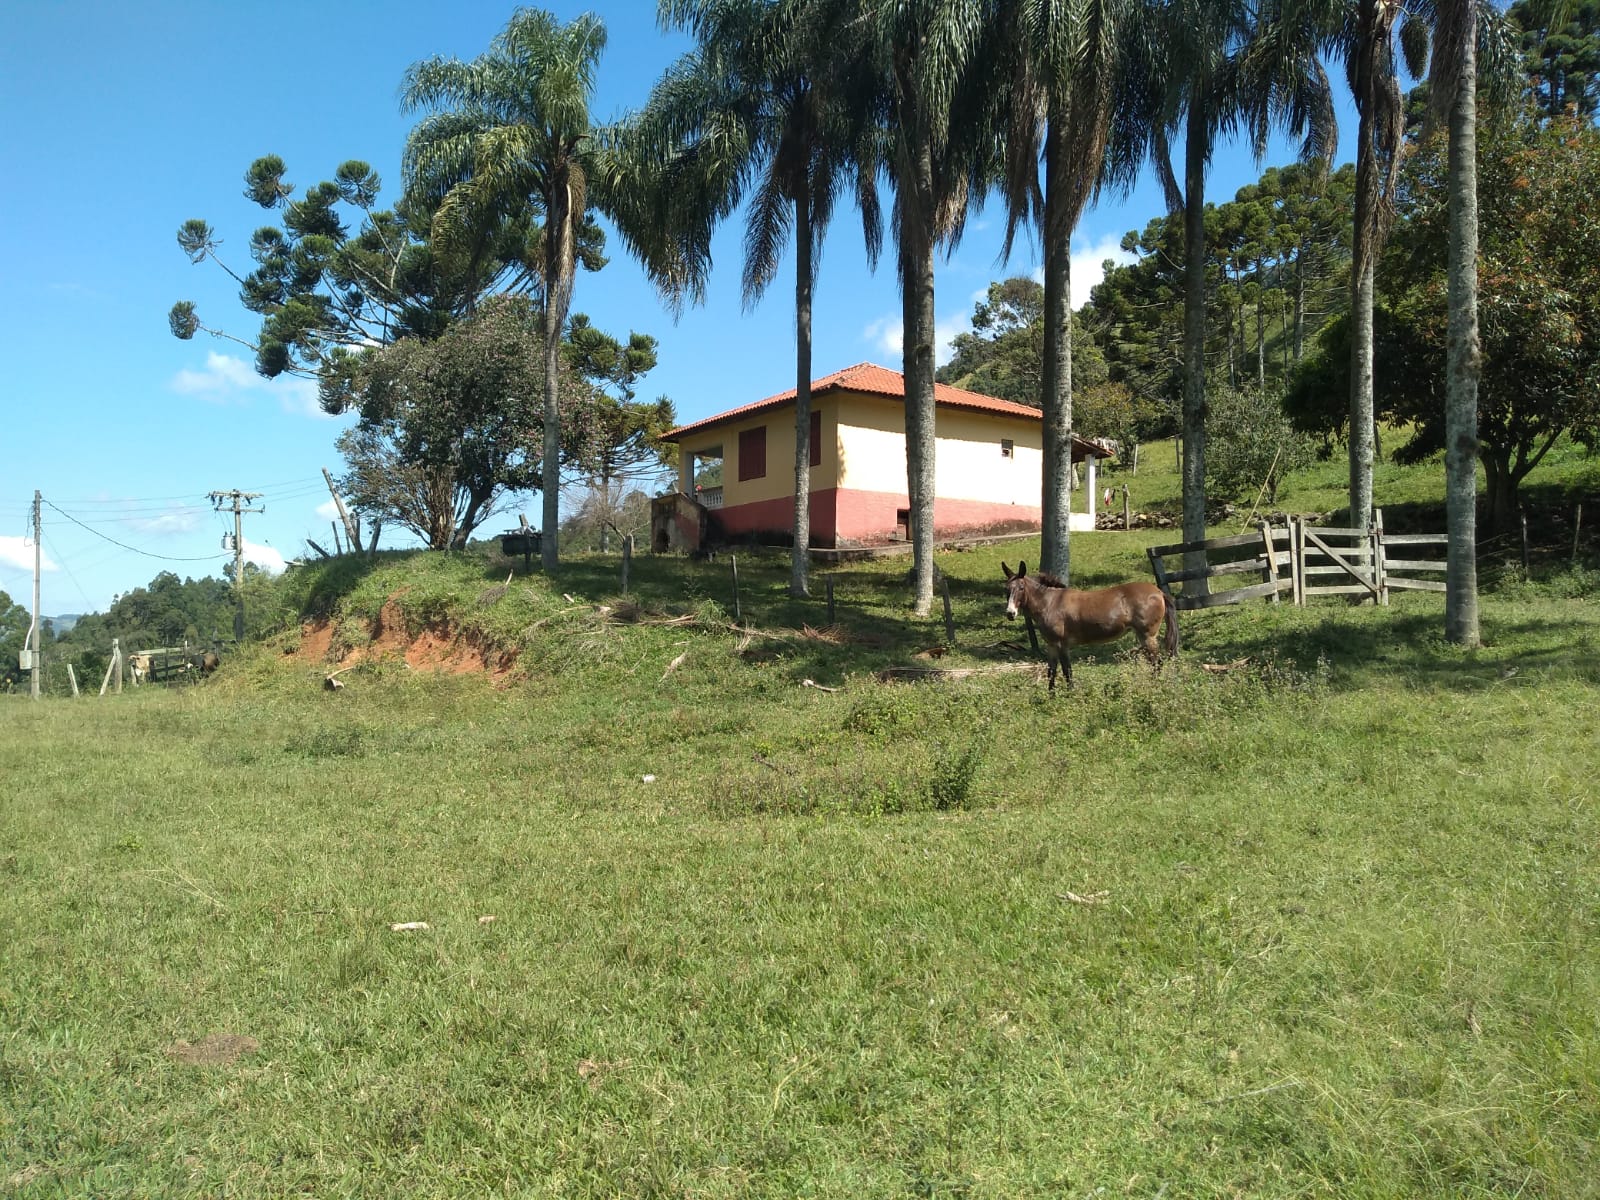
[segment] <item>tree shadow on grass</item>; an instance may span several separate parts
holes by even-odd
[[[326,618],[332,616],[341,600],[355,590],[366,577],[386,564],[413,555],[415,550],[382,551],[376,555],[359,555],[349,554],[304,563],[296,567],[286,586],[296,599],[302,619]]]
[[[1445,640],[1441,610],[1401,611],[1368,607],[1364,609],[1301,610],[1298,616],[1206,622],[1191,640],[1191,656],[1223,662],[1240,660],[1287,662],[1304,671],[1326,663],[1331,687],[1351,691],[1387,682],[1427,689],[1473,691],[1516,681],[1517,687],[1556,677],[1600,683],[1600,629],[1592,618],[1565,622],[1556,617],[1486,616],[1482,621],[1483,646],[1469,650]]]

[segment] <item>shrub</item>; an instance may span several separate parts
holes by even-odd
[[[1276,499],[1278,487],[1289,472],[1307,466],[1314,460],[1313,440],[1293,428],[1284,413],[1280,396],[1276,391],[1218,386],[1208,390],[1209,414],[1207,421],[1206,473],[1208,494],[1215,498],[1254,501],[1261,493],[1269,504]]]

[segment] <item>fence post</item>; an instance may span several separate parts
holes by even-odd
[[[1583,506],[1580,501],[1576,506],[1572,549],[1570,558],[1574,564],[1577,560],[1583,510]]]
[[[621,576],[621,592],[624,596],[628,595],[630,568],[634,538],[630,533],[624,536],[622,543]]]
[[[827,620],[830,627],[836,624],[836,617],[833,576],[831,574],[825,577],[827,612]]]
[[[1383,541],[1384,533],[1382,509],[1374,507],[1371,533],[1374,582],[1377,588],[1376,601],[1379,606],[1389,606],[1390,600],[1387,583],[1387,573]]]
[[[1297,515],[1291,518],[1290,527],[1290,550],[1293,603],[1298,607],[1305,603],[1304,591],[1304,557],[1303,518]]]
[[[114,637],[111,656],[99,692],[100,697],[105,696],[110,684],[111,679],[119,654],[119,640]]]
[[[1272,536],[1270,520],[1264,520],[1260,523],[1265,559],[1265,581],[1276,584],[1278,580],[1275,558],[1275,548]],[[1281,601],[1276,586],[1271,594],[1271,602],[1276,605]]]
[[[1521,558],[1525,579],[1529,574],[1531,569],[1530,558],[1530,550],[1527,518],[1525,509],[1519,508],[1519,513],[1521,540]]]
[[[952,605],[947,576],[941,576],[943,607],[944,618],[948,643],[953,645],[956,640],[952,609]]]
[[[114,647],[113,656],[115,672],[115,692],[120,695],[123,687],[124,660],[119,641],[114,638]]]
[[[732,583],[734,613],[736,624],[742,623],[738,580],[737,563],[736,555],[730,554],[730,564]]]
[[[1128,485],[1124,483],[1121,489],[1122,494],[1123,528],[1126,531],[1131,529],[1131,514],[1129,492]]]
[[[76,698],[80,695],[73,664],[68,663],[67,668],[73,697]]]

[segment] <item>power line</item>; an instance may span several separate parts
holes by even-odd
[[[102,539],[129,551],[148,557],[165,561],[188,562],[212,561],[222,556],[218,554],[211,554],[203,556],[171,556],[154,553],[119,541],[85,523],[48,501],[42,501],[50,508],[73,523]]]
[[[70,579],[84,601],[86,606],[86,611],[94,611],[95,607],[94,602],[88,597],[87,593],[67,563],[66,557],[57,550],[56,554],[60,561],[58,564]],[[54,549],[53,543],[46,543],[50,548]]]

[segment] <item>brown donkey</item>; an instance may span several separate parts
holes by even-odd
[[[1053,692],[1059,662],[1063,664],[1067,681],[1071,685],[1070,646],[1109,643],[1132,629],[1152,666],[1159,670],[1161,657],[1156,634],[1165,617],[1165,652],[1174,657],[1180,648],[1176,611],[1171,598],[1151,583],[1133,582],[1095,591],[1074,590],[1046,572],[1029,578],[1025,561],[1020,563],[1015,575],[1003,562],[1001,566],[1008,583],[1006,615],[1014,620],[1020,610],[1029,616],[1045,637],[1049,684]]]

